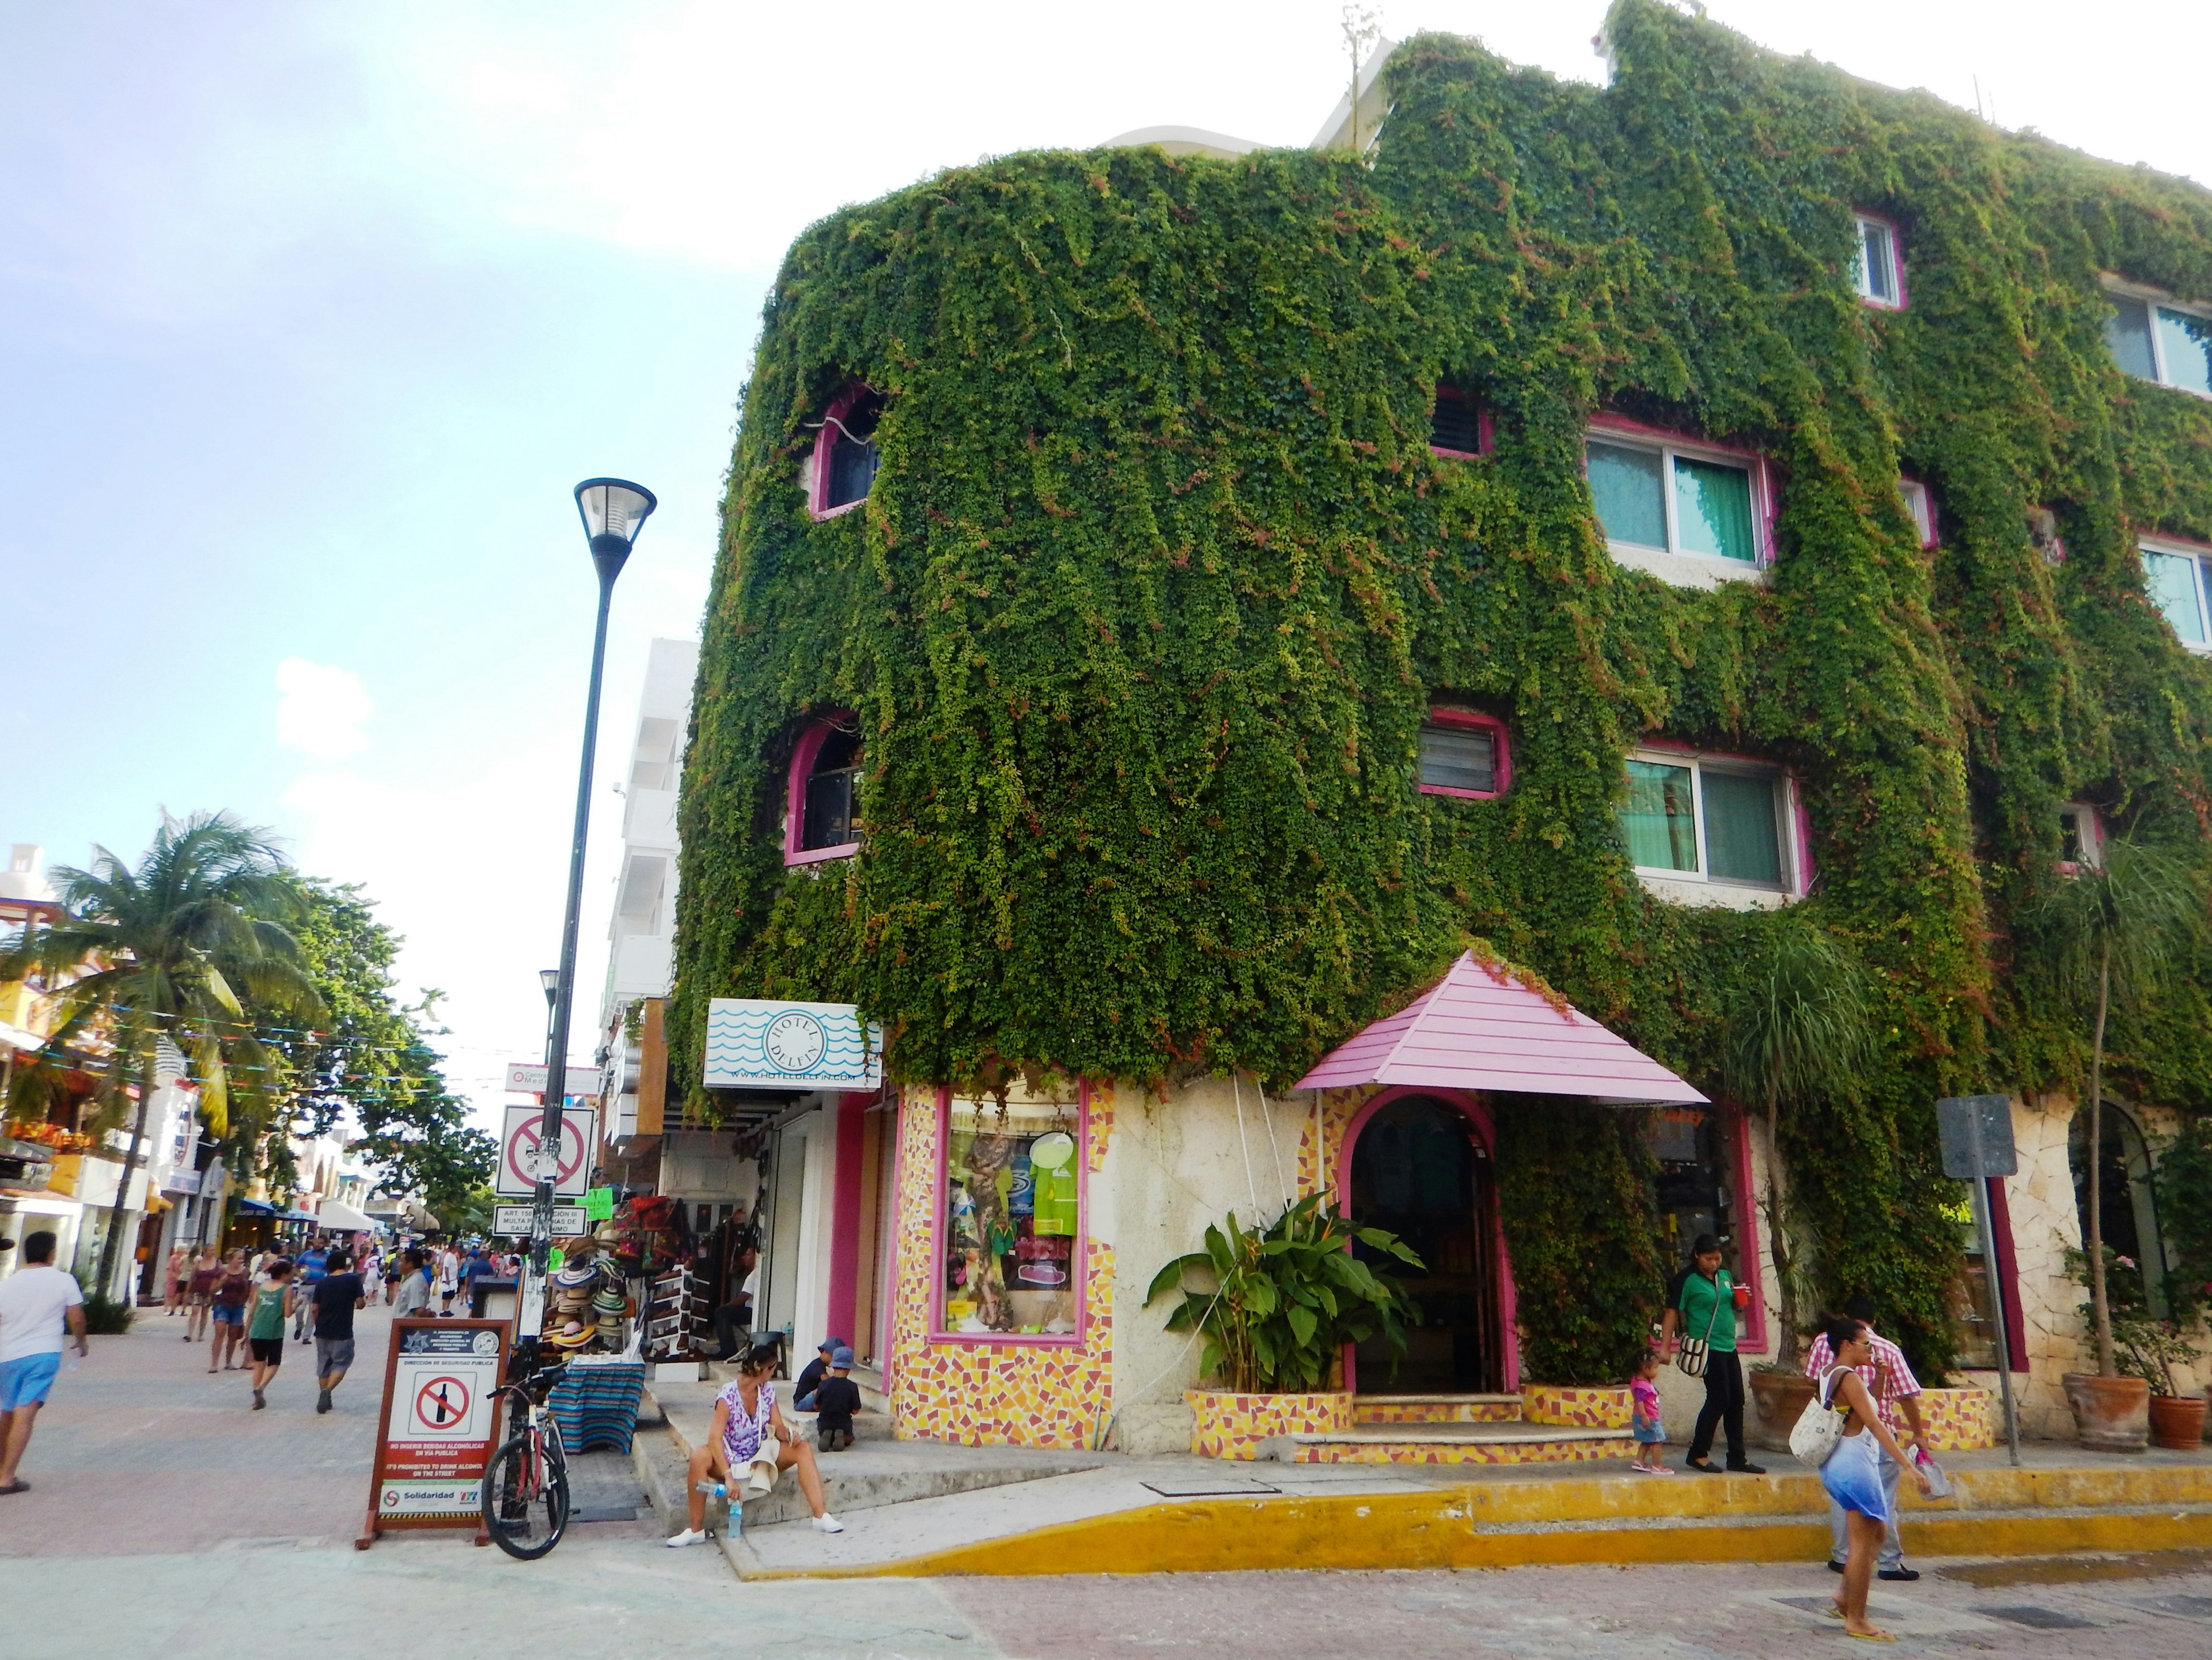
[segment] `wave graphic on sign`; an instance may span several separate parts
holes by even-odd
[[[702,1081],[708,1087],[732,1087],[766,1083],[804,1083],[873,1086],[880,1082],[881,1026],[860,1025],[855,1006],[792,1002],[768,1000],[714,999],[710,1003]],[[808,1016],[809,1019],[785,1022],[781,1061],[768,1054],[769,1033],[785,1016]],[[818,1041],[819,1049],[801,1068],[789,1068],[790,1050],[808,1049]]]

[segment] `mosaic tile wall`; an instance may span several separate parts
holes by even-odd
[[[1087,1316],[1080,1346],[930,1341],[929,1334],[936,1272],[938,1114],[934,1091],[912,1090],[902,1103],[890,1403],[896,1434],[902,1438],[931,1438],[967,1444],[1015,1444],[1066,1448],[1089,1447],[1111,1408],[1113,1253],[1109,1243],[1088,1238],[1084,1268]],[[1100,1168],[1111,1122],[1109,1105],[1094,1102],[1086,1129],[1085,1163],[1094,1174]]]
[[[1300,1196],[1316,1191],[1334,1177],[1336,1158],[1349,1125],[1361,1107],[1379,1091],[1372,1085],[1322,1091],[1318,1115],[1309,1105],[1304,1118],[1297,1161],[1297,1191]]]
[[[1589,1462],[1633,1458],[1636,1446],[1626,1432],[1606,1438],[1550,1441],[1527,1439],[1492,1442],[1382,1441],[1328,1444],[1299,1447],[1293,1462],[1308,1463],[1475,1464],[1487,1465]]]
[[[1354,1414],[1356,1423],[1361,1426],[1433,1423],[1512,1422],[1521,1420],[1522,1408],[1518,1396],[1447,1396],[1428,1399],[1355,1396]]]
[[[1998,1412],[1995,1395],[1981,1388],[1969,1387],[1923,1389],[1920,1405],[1926,1445],[1931,1452],[1991,1448],[1998,1444]]]
[[[1352,1428],[1352,1397],[1346,1393],[1249,1395],[1191,1389],[1184,1397],[1194,1411],[1191,1451],[1198,1456],[1249,1460],[1256,1458],[1261,1443],[1273,1436],[1297,1433],[1332,1433]]]
[[[1523,1389],[1521,1418],[1533,1424],[1625,1430],[1632,1426],[1632,1394],[1626,1386],[1575,1387],[1545,1384],[1528,1384]]]

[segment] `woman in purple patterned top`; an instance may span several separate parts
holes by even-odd
[[[775,1384],[769,1380],[776,1363],[776,1350],[768,1347],[750,1351],[739,1362],[739,1376],[718,1394],[707,1442],[691,1453],[689,1475],[689,1527],[665,1541],[670,1548],[683,1548],[705,1541],[706,1495],[701,1485],[717,1481],[731,1488],[731,1502],[742,1505],[744,1494],[738,1489],[748,1464],[767,1446],[774,1446],[776,1473],[794,1468],[817,1529],[831,1534],[843,1531],[842,1523],[828,1513],[812,1442],[796,1434],[780,1416]]]

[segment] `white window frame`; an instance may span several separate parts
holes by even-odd
[[[1924,483],[1909,477],[1900,476],[1898,482],[1899,491],[1919,537],[1919,545],[1924,550],[1934,549],[1938,543],[1934,495]]]
[[[1879,309],[1902,310],[1906,302],[1900,239],[1896,223],[1879,215],[1854,211],[1856,247],[1851,264],[1854,289],[1864,303]],[[1887,240],[1889,258],[1887,262],[1894,298],[1885,298],[1873,292],[1866,257],[1866,230],[1870,227],[1879,230]]]
[[[2182,648],[2197,655],[2212,655],[2212,575],[2207,574],[2207,562],[2212,560],[2212,548],[2162,538],[2153,537],[2138,538],[2138,556],[2153,553],[2190,559],[2196,579],[2196,589],[2200,617],[2209,638],[2202,643],[2182,639],[2176,630],[2174,637]],[[2153,599],[2151,606],[2171,628],[2172,624]],[[2143,572],[2148,584],[2148,561],[2143,562]]]
[[[2159,308],[2212,322],[2212,307],[2180,301],[2162,291],[2107,275],[2103,280],[2103,287],[2107,295],[2142,303],[2149,308],[2148,333],[2154,376],[2151,383],[2203,399],[2208,395],[2179,384],[2171,380],[2155,313]]]
[[[2082,857],[2076,862],[2061,859],[2057,862],[2059,871],[2071,875],[2081,868],[2095,870],[2102,868],[2104,838],[2100,816],[2093,803],[2069,801],[2062,806],[2059,815],[2062,820],[2074,819],[2076,836]]]
[[[1668,867],[1632,866],[1639,879],[1659,896],[1705,903],[1726,903],[1739,909],[1756,909],[1784,904],[1803,896],[1807,864],[1799,831],[1799,805],[1795,776],[1784,767],[1728,753],[1642,746],[1630,751],[1626,760],[1690,769],[1692,775],[1697,870],[1690,873]],[[1778,842],[1783,868],[1781,883],[1772,885],[1711,876],[1703,775],[1708,769],[1724,775],[1765,777],[1777,781]],[[1689,890],[1685,892],[1669,892],[1677,885]]]
[[[1773,502],[1765,459],[1753,453],[1680,440],[1629,423],[1595,420],[1585,429],[1585,478],[1588,467],[1587,446],[1594,442],[1659,454],[1662,459],[1661,482],[1667,548],[1605,538],[1608,550],[1618,564],[1645,571],[1679,586],[1717,587],[1728,581],[1768,582],[1773,558],[1771,528]],[[1748,477],[1754,557],[1751,562],[1680,548],[1674,465],[1678,458],[1744,471]]]

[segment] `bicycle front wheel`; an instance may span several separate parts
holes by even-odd
[[[557,1544],[569,1519],[570,1504],[565,1463],[556,1444],[536,1441],[526,1429],[515,1434],[500,1449],[485,1473],[481,1499],[483,1520],[492,1539],[510,1556],[533,1560],[546,1554]]]

